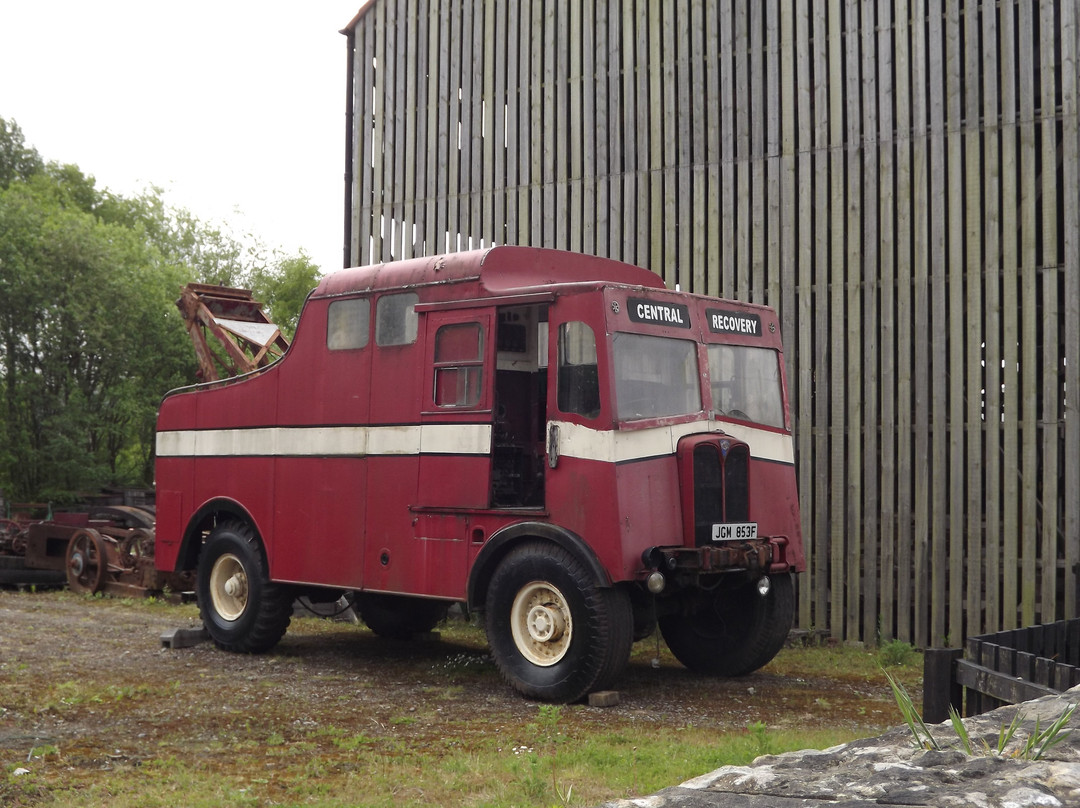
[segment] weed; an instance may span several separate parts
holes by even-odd
[[[754,750],[754,757],[774,754],[774,748],[766,723],[760,721],[748,724],[747,728]]]
[[[1075,703],[1070,705],[1048,726],[1040,729],[1040,720],[1036,718],[1034,728],[1024,741],[1007,756],[1032,761],[1040,760],[1046,752],[1069,736],[1072,729],[1064,729],[1078,707]],[[1016,734],[1022,722],[1022,711],[1018,709],[1009,725],[1001,724],[996,747],[992,748],[984,742],[980,748],[973,743],[967,728],[958,712],[950,706],[950,722],[962,749],[969,757],[983,754],[1001,756],[1005,755],[1008,746]],[[893,691],[898,708],[914,738],[916,747],[931,750],[941,750],[941,746],[928,729],[906,689],[883,670]]]
[[[899,667],[908,665],[915,661],[918,654],[916,649],[909,643],[899,640],[892,640],[882,644],[878,651],[878,659],[882,667]]]

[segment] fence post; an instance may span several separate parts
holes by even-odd
[[[960,712],[962,708],[962,687],[954,681],[954,664],[963,654],[962,649],[937,648],[928,648],[924,653],[923,718],[928,723],[939,723],[948,719],[950,705]]]

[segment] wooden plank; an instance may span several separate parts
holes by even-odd
[[[967,542],[968,576],[967,608],[969,627],[982,627],[984,572],[983,515],[984,497],[982,479],[983,450],[982,405],[981,396],[970,394],[966,396],[967,462]],[[965,269],[969,278],[980,278],[982,267],[981,217],[982,203],[981,177],[977,169],[981,159],[979,139],[971,132],[964,138],[966,173],[964,181],[965,193],[963,217],[966,244]],[[968,126],[979,120],[980,61],[978,20],[976,14],[966,14],[963,19],[965,118]],[[971,392],[982,390],[982,328],[977,315],[981,310],[981,283],[968,283],[967,288],[966,312],[968,316],[966,332],[961,335],[965,342],[967,390]]]
[[[661,4],[650,2],[648,19],[649,63],[648,95],[649,121],[649,224],[650,242],[649,267],[667,280],[664,246],[666,230],[663,216],[664,206],[664,117],[665,109],[663,101],[664,78],[662,61],[663,29]]]
[[[664,235],[663,277],[669,288],[675,288],[678,281],[677,229],[672,225],[678,221],[677,190],[678,139],[677,131],[678,87],[676,78],[677,60],[676,40],[677,20],[675,3],[664,3],[662,10],[662,67],[663,85],[661,95],[664,113],[663,195],[664,205],[661,221],[666,223]]]
[[[473,154],[476,138],[474,111],[477,103],[476,99],[474,34],[475,0],[462,0],[460,15],[460,31],[457,46],[460,73],[459,84],[459,100],[457,130],[458,166],[458,180],[456,206],[450,209],[457,211],[457,224],[452,230],[456,250],[466,250],[470,248],[470,240],[473,233],[472,182]]]
[[[814,452],[817,467],[831,470],[828,464],[830,442],[829,421],[831,387],[826,382],[830,374],[828,292],[829,264],[829,128],[827,68],[828,63],[827,26],[824,3],[814,3],[812,24],[815,125],[814,130],[814,157],[815,167],[814,190],[815,221],[814,234],[814,286],[818,303],[814,308],[815,331],[814,352],[815,375],[818,380],[814,410],[815,439]],[[833,547],[837,540],[830,529],[831,481],[826,477],[815,482],[813,517],[814,533],[817,543],[813,569],[818,577],[815,587],[815,616],[838,638],[842,636],[842,626],[831,622],[832,616],[830,592],[836,592],[836,602],[842,603],[842,582],[830,572],[830,561],[835,554],[842,554],[842,546],[834,554]]]
[[[727,292],[732,296],[747,300],[752,300],[751,273],[753,258],[751,249],[752,207],[750,174],[751,136],[751,114],[745,103],[751,94],[748,57],[749,29],[747,5],[737,3],[734,12],[735,76],[735,143],[736,197],[734,214],[735,220],[735,286]]]
[[[1057,369],[1060,365],[1059,340],[1060,301],[1057,281],[1059,269],[1057,216],[1058,198],[1055,170],[1048,168],[1057,164],[1057,136],[1054,125],[1048,125],[1055,117],[1058,68],[1058,58],[1055,44],[1056,32],[1053,2],[1040,3],[1039,35],[1040,72],[1037,92],[1040,102],[1042,168],[1040,185],[1042,229],[1043,304],[1042,317],[1042,354],[1040,361],[1043,371],[1042,410],[1042,500],[1044,511],[1042,522],[1042,559],[1043,621],[1054,619],[1059,607],[1059,594],[1056,587],[1059,525],[1057,518],[1045,518],[1048,509],[1053,513],[1057,512],[1061,471],[1059,449],[1061,433],[1059,408],[1062,396]]]
[[[841,256],[846,277],[835,276],[833,282],[844,289],[841,310],[845,333],[839,336],[844,346],[839,355],[844,357],[846,384],[841,393],[846,403],[845,410],[837,413],[848,436],[863,435],[862,352],[864,325],[862,318],[863,252],[863,194],[862,156],[863,146],[861,95],[862,39],[859,33],[859,0],[846,0],[844,12],[844,71],[843,92],[846,108],[840,120],[846,118],[845,147],[842,152],[846,167],[846,209],[841,219],[844,223],[837,246],[847,243]],[[862,463],[863,441],[849,438],[840,445],[846,445],[843,475],[847,480],[844,499],[846,607],[845,624],[845,639],[855,639],[861,636],[863,538],[863,490]]]
[[[958,4],[945,3],[945,90],[947,190],[946,208],[950,227],[948,237],[948,312],[950,388],[948,423],[949,478],[955,491],[963,491],[966,471],[965,437],[965,377],[964,370],[965,346],[964,243],[962,224],[964,196],[962,134],[962,79],[964,66],[961,55],[960,12]],[[966,552],[965,503],[954,497],[949,512],[949,610],[948,635],[954,642],[976,627],[975,620],[965,622],[966,585],[973,577]]]
[[[359,145],[355,162],[358,167],[354,172],[354,178],[359,176],[360,194],[359,205],[354,198],[354,211],[358,211],[359,218],[354,223],[354,241],[351,247],[351,263],[355,265],[366,265],[372,261],[370,246],[373,233],[374,208],[373,167],[372,159],[375,146],[373,140],[377,100],[373,61],[363,56],[374,51],[377,26],[372,18],[362,19],[363,51],[357,55],[355,67],[360,80],[360,86],[357,92],[363,94],[358,100],[357,124],[353,131],[358,132]]]
[[[721,296],[732,297],[736,296],[735,279],[735,241],[736,193],[735,98],[734,65],[735,51],[734,11],[731,0],[720,0],[720,16],[719,27],[720,35],[719,54],[721,62],[720,75],[721,144],[721,264],[719,292]]]
[[[913,369],[908,351],[913,344],[912,319],[912,220],[913,171],[911,147],[912,111],[910,80],[910,10],[908,2],[897,2],[895,14],[895,89],[897,148],[896,298],[896,349],[897,353],[896,380],[897,477],[896,488],[897,518],[897,639],[914,643],[915,635],[912,617],[914,591],[915,548],[912,476],[914,454],[912,406],[908,404],[912,396]]]
[[[620,92],[622,100],[621,137],[623,144],[623,159],[621,169],[621,179],[623,204],[619,216],[623,226],[622,243],[619,248],[619,257],[630,263],[640,263],[637,254],[637,245],[639,224],[637,215],[638,211],[637,173],[639,154],[647,151],[647,144],[639,143],[639,131],[637,125],[637,106],[635,64],[636,33],[635,4],[631,2],[624,2],[621,9],[620,82]]]
[[[393,172],[391,190],[393,204],[391,213],[392,227],[391,252],[396,259],[403,255],[403,224],[405,216],[406,192],[405,165],[408,161],[406,120],[407,116],[407,96],[406,85],[411,83],[406,80],[407,24],[406,16],[407,8],[405,0],[397,0],[393,30],[394,35],[393,56],[394,73],[393,78],[393,130],[394,150],[390,160]]]
[[[447,242],[449,178],[448,164],[452,156],[451,143],[451,95],[452,81],[450,76],[451,24],[452,4],[447,0],[440,5],[439,30],[438,34],[439,56],[438,135],[438,148],[434,166],[429,166],[429,170],[437,176],[436,203],[432,241],[428,250],[438,254],[448,251],[449,246]]]
[[[926,78],[929,90],[929,164],[928,173],[930,202],[928,251],[930,284],[930,320],[934,334],[946,334],[949,321],[946,314],[947,295],[945,157],[945,99],[942,0],[930,0],[927,10]],[[930,584],[929,591],[931,611],[928,642],[932,645],[946,644],[948,636],[949,542],[948,515],[951,498],[946,485],[933,485],[930,490],[929,507]],[[931,425],[929,464],[933,480],[948,480],[948,340],[932,339],[928,341],[930,372]],[[961,574],[951,582],[954,587],[961,587],[963,578]]]
[[[577,252],[582,250],[584,225],[583,218],[584,143],[587,137],[583,121],[583,96],[591,90],[591,85],[586,86],[582,72],[583,58],[582,43],[583,37],[582,22],[583,8],[581,3],[571,5],[569,12],[569,39],[566,44],[569,51],[569,128],[565,139],[569,141],[569,218],[568,249]],[[592,216],[591,210],[587,215]]]
[[[414,254],[413,228],[418,218],[417,201],[418,148],[422,141],[418,141],[418,123],[421,88],[410,72],[409,80],[405,80],[404,136],[403,173],[403,209],[402,258],[411,258]],[[407,70],[417,70],[415,62],[406,67],[406,57],[416,61],[419,54],[418,42],[420,35],[417,16],[417,0],[409,0],[406,4],[406,15],[403,36],[405,43],[404,52],[399,55],[399,75],[404,79]]]
[[[588,254],[596,254],[596,224],[599,214],[596,202],[597,175],[596,162],[596,140],[595,135],[597,74],[595,65],[596,47],[594,36],[596,25],[594,0],[583,0],[582,49],[583,76],[582,99],[582,110],[584,147],[582,157],[582,215],[583,219],[582,250]]]
[[[495,0],[487,0],[486,15],[493,20],[493,29],[489,34],[494,40],[494,61],[492,68],[494,75],[494,98],[489,113],[493,121],[492,156],[490,187],[493,192],[489,236],[493,244],[507,244],[508,194],[507,127],[509,114],[508,97],[508,84],[516,70],[516,58],[511,58],[510,51],[512,46],[508,32],[508,22],[509,5]]]
[[[956,661],[956,680],[962,686],[987,695],[991,699],[1014,704],[1050,695],[1057,695],[1058,691],[1037,682],[1026,681],[1000,673],[988,667],[964,659]],[[994,708],[992,704],[983,706],[983,712]]]
[[[863,274],[861,291],[862,333],[856,338],[861,344],[862,363],[861,382],[862,411],[864,427],[861,447],[862,495],[859,523],[864,525],[862,547],[862,622],[859,630],[862,637],[875,637],[880,629],[879,616],[879,570],[878,563],[880,532],[876,509],[880,498],[878,478],[880,471],[878,462],[880,433],[878,408],[879,380],[878,306],[879,292],[879,250],[882,244],[879,216],[879,159],[883,151],[878,123],[878,91],[877,80],[879,21],[876,17],[875,0],[861,0],[861,30],[862,164],[862,238],[861,242]]]
[[[789,378],[797,379],[795,409],[795,430],[803,545],[810,572],[799,585],[798,619],[800,627],[807,628],[815,624],[815,591],[825,587],[811,585],[816,577],[815,562],[818,544],[813,522],[816,480],[814,460],[814,378],[813,363],[803,358],[814,356],[813,259],[814,255],[813,138],[810,35],[810,4],[798,4],[795,14],[795,37],[797,100],[797,129],[796,142],[798,182],[798,230],[797,259],[798,307],[797,330],[787,332],[783,337],[795,340],[792,362],[797,366],[797,374]],[[825,618],[823,611],[816,611],[816,621],[821,626]],[[719,275],[714,267],[711,276]]]
[[[777,173],[774,206],[776,213],[775,240],[770,249],[770,284],[776,283],[776,292],[770,292],[770,300],[778,299],[782,338],[791,341],[795,340],[799,320],[798,299],[798,271],[796,245],[796,229],[799,213],[796,185],[797,152],[796,141],[797,110],[795,95],[795,26],[793,9],[787,4],[779,4],[774,10],[778,16],[779,41],[775,48],[775,79],[778,83],[778,90],[773,96],[777,115],[770,129],[775,135]],[[792,398],[798,395],[794,358],[796,354],[789,341],[785,354],[785,372]],[[794,413],[798,410],[798,400],[788,402]]]
[[[688,291],[692,289],[692,265],[691,251],[692,239],[691,182],[692,142],[691,131],[693,127],[689,76],[690,72],[689,34],[690,0],[677,0],[674,4],[674,34],[675,38],[677,103],[674,120],[677,137],[677,157],[673,175],[676,179],[676,212],[672,221],[679,223],[691,223],[691,227],[681,226],[677,228],[677,287]]]
[[[781,191],[781,105],[783,101],[781,93],[781,76],[782,62],[780,54],[781,41],[779,0],[768,0],[765,9],[764,64],[765,70],[765,93],[762,103],[766,120],[765,129],[765,156],[766,179],[764,202],[765,210],[765,251],[763,265],[765,287],[762,300],[777,310],[781,322],[782,334],[787,332],[783,326],[785,315],[781,278],[781,208],[783,201]]]
[[[440,3],[430,2],[428,6],[427,23],[428,36],[427,45],[427,62],[429,66],[427,81],[427,137],[429,141],[425,150],[425,192],[423,238],[423,253],[430,255],[438,252],[437,221],[439,179],[443,174],[439,157],[443,146],[439,126],[441,107],[441,85],[446,76],[441,70],[441,18]]]
[[[1038,397],[1040,371],[1037,352],[1038,338],[1036,254],[1036,147],[1034,117],[1035,92],[1034,79],[1034,59],[1027,55],[1034,54],[1034,20],[1031,0],[1019,0],[1017,11],[1018,40],[1017,46],[1019,117],[1019,201],[1020,329],[1019,389],[1022,404],[1021,447],[1021,556],[1023,585],[1021,597],[1022,625],[1031,625],[1037,621],[1038,587],[1038,498],[1037,481],[1039,464]]]
[[[691,133],[690,180],[690,210],[684,212],[683,221],[691,221],[691,232],[687,234],[690,248],[689,263],[687,270],[688,283],[682,288],[700,294],[707,292],[707,261],[708,239],[706,235],[711,226],[711,221],[706,216],[706,200],[707,188],[706,163],[707,105],[692,103],[683,113],[690,122]],[[706,77],[704,67],[705,52],[703,10],[703,0],[691,0],[689,12],[689,60],[691,67],[689,81],[691,99],[706,99]]]
[[[705,23],[705,97],[713,102],[705,104],[706,126],[707,204],[707,218],[709,225],[705,230],[708,246],[706,258],[707,266],[707,294],[715,296],[720,295],[721,261],[721,223],[724,217],[721,207],[721,109],[718,102],[721,96],[720,90],[719,7],[718,0],[706,0],[704,13]]]
[[[1001,574],[1002,627],[1014,628],[1021,624],[1020,544],[1023,531],[1019,519],[1022,473],[1019,457],[1020,419],[1018,389],[1019,308],[1015,302],[1020,300],[1018,245],[1018,203],[1016,176],[1016,68],[1014,4],[1010,2],[1000,5],[998,32],[999,75],[1000,121],[998,144],[1000,164],[1000,200],[1001,284],[1000,288],[1001,368],[1000,404],[1002,409],[1001,478],[1001,527],[1002,561]]]
[[[928,643],[930,593],[928,585],[930,581],[929,411],[930,397],[929,340],[921,337],[930,333],[928,288],[929,250],[929,193],[927,171],[927,133],[928,115],[925,90],[927,62],[925,32],[926,0],[912,0],[910,34],[912,154],[911,229],[913,330],[911,334],[914,362],[911,370],[913,410],[912,428],[914,499],[913,517],[914,565],[913,587],[914,645],[924,648]]]
[[[543,106],[542,116],[545,122],[554,121],[554,125],[544,125],[543,202],[543,246],[551,248],[562,246],[561,238],[565,235],[563,221],[566,201],[561,199],[561,189],[565,188],[566,168],[564,162],[564,152],[559,141],[560,136],[566,132],[565,107],[560,103],[565,80],[566,59],[555,59],[556,44],[560,39],[560,16],[557,12],[559,0],[546,0],[544,11]]]
[[[845,188],[842,179],[844,171],[844,132],[843,67],[842,0],[830,0],[828,7],[828,78],[830,89],[828,110],[830,158],[829,173],[834,180],[829,202],[830,228],[829,237],[829,351],[835,360],[829,372],[830,404],[828,423],[831,428],[828,463],[831,486],[830,495],[834,516],[830,524],[831,542],[830,588],[832,592],[830,624],[834,635],[844,640],[853,639],[856,633],[845,620],[845,593],[848,580],[847,560],[850,556],[847,544],[855,527],[846,523],[846,485],[847,477],[845,443],[841,436],[845,423],[845,395],[846,385],[843,363],[846,331],[845,314],[845,252],[844,248]]]
[[[530,160],[528,171],[530,191],[529,206],[529,244],[536,247],[545,246],[545,213],[544,198],[548,166],[545,162],[550,127],[544,125],[545,108],[549,106],[545,94],[545,76],[544,53],[546,37],[545,24],[545,0],[532,0],[530,67]]]
[[[1067,189],[1063,195],[1064,279],[1063,311],[1064,317],[1064,388],[1070,392],[1065,405],[1063,490],[1067,492],[1064,498],[1063,531],[1065,538],[1064,612],[1075,616],[1080,606],[1078,600],[1080,556],[1080,426],[1080,409],[1075,391],[1080,390],[1080,199],[1080,98],[1080,14],[1075,3],[1063,2],[1060,10],[1062,126],[1062,173]]]
[[[651,199],[650,195],[651,113],[649,107],[650,73],[655,72],[650,69],[650,38],[649,17],[653,3],[648,0],[637,0],[635,23],[635,60],[634,67],[635,79],[634,90],[636,97],[636,135],[638,139],[636,174],[636,239],[635,250],[636,262],[646,267],[650,267],[652,228],[650,218]]]
[[[473,24],[472,69],[471,77],[474,85],[472,119],[472,160],[470,190],[470,247],[477,248],[490,245],[492,237],[492,169],[494,157],[493,115],[494,111],[494,43],[493,8],[488,7],[490,0],[475,0]]]
[[[742,298],[757,303],[766,303],[765,260],[765,228],[767,224],[765,200],[766,189],[765,130],[765,116],[760,110],[767,108],[764,101],[765,83],[763,66],[764,48],[763,37],[764,27],[762,2],[750,3],[749,26],[749,101],[741,111],[750,121],[750,150],[742,156],[748,162],[750,185],[750,204],[751,218],[747,225],[749,236],[749,286]]]
[[[882,424],[896,424],[896,329],[895,244],[896,197],[894,87],[895,20],[893,0],[878,0],[878,90],[879,128],[885,141],[880,151],[879,174],[879,229],[882,248],[879,255],[880,315],[878,343],[880,359],[880,419]],[[898,574],[896,560],[896,489],[893,477],[881,478],[878,506],[870,519],[878,524],[879,560],[879,581],[881,608],[881,634],[886,639],[897,638],[897,624],[893,614]],[[897,465],[895,430],[880,429],[881,469],[896,469]]]
[[[608,172],[609,195],[608,242],[606,255],[615,258],[621,258],[623,246],[623,227],[624,203],[622,183],[623,157],[621,86],[621,17],[620,10],[623,4],[611,3],[609,7],[607,19],[609,52],[606,77],[609,132],[608,139]]]
[[[595,31],[596,36],[595,51],[596,62],[595,69],[595,106],[596,120],[595,131],[596,153],[596,229],[595,250],[597,255],[610,256],[609,224],[612,209],[611,198],[611,169],[609,159],[609,128],[615,131],[618,127],[609,127],[608,93],[608,58],[610,50],[607,21],[613,0],[597,0],[597,9]]]
[[[1001,170],[999,159],[998,97],[997,80],[998,67],[996,14],[984,12],[981,16],[984,48],[982,53],[983,181],[983,291],[984,387],[985,391],[983,465],[985,491],[983,517],[985,537],[985,610],[984,629],[996,630],[1001,626],[1002,594],[1000,587],[1002,578],[1001,557],[1002,545],[1000,504],[1004,494],[1001,484],[1001,372],[1000,297],[1001,258],[1000,204]]]

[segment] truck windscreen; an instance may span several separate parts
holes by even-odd
[[[773,349],[711,343],[708,347],[709,374],[711,381],[712,405],[714,413],[775,427],[784,428],[784,413],[778,354]]]
[[[623,332],[615,333],[612,340],[613,361],[616,385],[616,415],[619,420],[630,420],[690,414],[701,411],[701,394],[698,379],[697,344],[692,341]]]

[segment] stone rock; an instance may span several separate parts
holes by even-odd
[[[1072,704],[1080,703],[1080,686],[1063,694],[1003,708],[964,720],[975,754],[966,754],[950,721],[929,727],[940,749],[917,748],[907,727],[897,727],[874,739],[862,739],[825,750],[808,750],[758,758],[750,766],[727,766],[649,796],[606,803],[600,808],[809,808],[816,806],[851,808],[868,805],[1015,808],[1080,805],[1080,723],[1080,709],[1071,718],[1061,741],[1046,751],[1040,760],[1025,759],[1020,753],[1035,730],[1044,731]],[[1018,729],[1002,755],[994,752],[1002,726],[1009,727],[1018,711],[1021,716]]]

